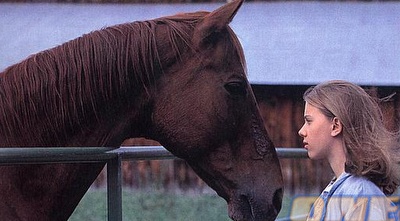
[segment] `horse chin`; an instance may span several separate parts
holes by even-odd
[[[277,216],[280,210],[280,205],[277,209],[272,205],[269,206],[263,205],[249,197],[242,195],[228,202],[228,208],[229,216],[232,220],[237,221],[274,221]],[[281,195],[279,196],[275,196],[277,201],[281,201]]]

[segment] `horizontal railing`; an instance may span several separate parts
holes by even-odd
[[[111,148],[107,147],[29,147],[7,148],[0,148],[0,165],[19,164],[51,163],[63,163],[86,162],[104,162],[109,160],[118,156],[123,160],[144,160],[167,159],[174,159],[176,157],[162,146],[134,146],[130,147]],[[276,148],[277,153],[279,158],[306,158],[307,154],[306,150],[301,148]]]
[[[177,158],[173,155],[162,146],[135,146],[133,147],[122,147],[118,148],[100,147],[36,147],[0,148],[0,165],[29,164],[67,163],[74,163],[83,162],[87,163],[94,162],[103,162],[107,163],[107,188],[108,210],[108,221],[122,221],[122,182],[121,161],[126,160],[145,160],[168,159],[173,159]],[[307,158],[307,153],[305,149],[301,148],[276,148],[277,153],[279,158]]]

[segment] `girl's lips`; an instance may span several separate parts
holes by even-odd
[[[303,142],[303,146],[306,150],[308,146],[308,143],[307,142]]]

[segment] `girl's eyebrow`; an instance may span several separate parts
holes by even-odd
[[[312,116],[310,115],[304,115],[304,119],[307,120],[311,120],[312,118]]]

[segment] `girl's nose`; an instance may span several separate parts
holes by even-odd
[[[304,126],[305,125],[303,125],[298,132],[298,135],[301,137],[305,137],[304,128],[303,130]]]

